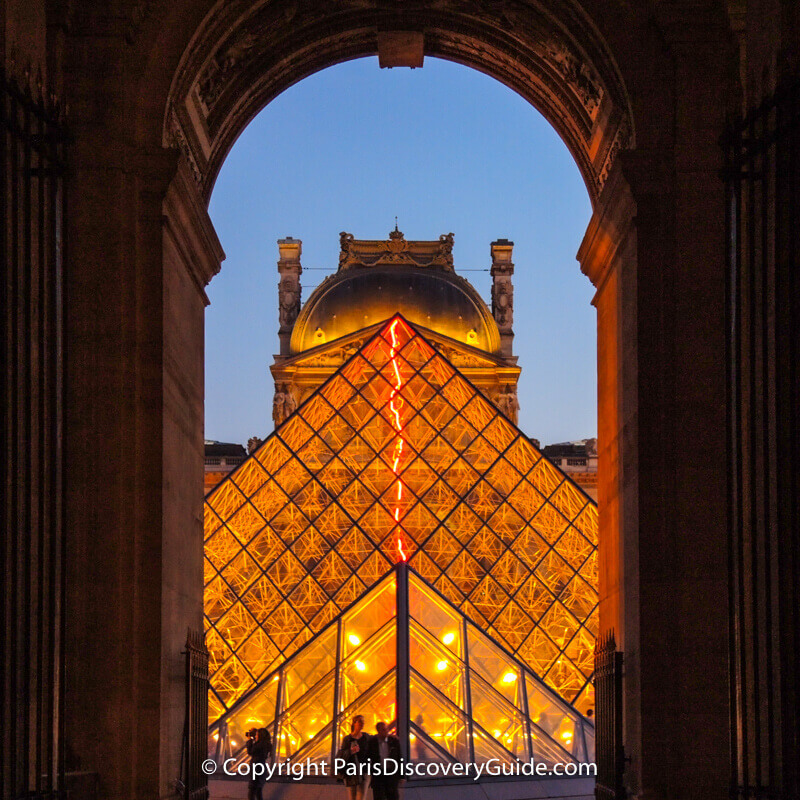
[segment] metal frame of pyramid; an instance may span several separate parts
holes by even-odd
[[[214,721],[383,577],[394,562],[406,558],[418,574],[474,623],[580,711],[593,707],[592,658],[597,626],[596,504],[556,467],[411,324],[397,315],[326,381],[235,471],[205,499],[205,621],[211,660],[210,721]]]
[[[399,735],[403,751],[411,761],[466,764],[527,762],[544,763],[550,770],[556,764],[581,763],[594,759],[594,727],[519,661],[480,630],[404,562],[398,563],[387,575],[234,705],[210,730],[209,751],[220,764],[232,757],[234,766],[246,759],[245,732],[252,728],[268,728],[275,744],[274,763],[332,762],[356,712],[365,718],[365,729],[371,731],[382,720]]]

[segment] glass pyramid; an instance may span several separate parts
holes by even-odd
[[[382,578],[393,563],[404,560],[469,620],[582,712],[594,705],[591,683],[593,648],[597,630],[597,514],[595,504],[546,458],[408,322],[396,315],[310,397],[232,474],[207,496],[205,504],[205,618],[211,661],[210,721],[214,721]]]
[[[404,751],[413,762],[482,763],[492,759],[508,764],[531,761],[547,764],[593,761],[594,727],[519,661],[497,645],[402,561],[354,604],[242,698],[210,729],[210,752],[220,763],[228,758],[245,759],[245,730],[268,727],[276,744],[274,761],[331,763],[355,713],[365,716],[365,730],[374,732],[376,723],[382,720],[402,738]]]

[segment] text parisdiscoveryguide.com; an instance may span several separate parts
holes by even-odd
[[[519,761],[510,764],[498,759],[490,759],[482,763],[466,763],[412,762],[387,759],[382,763],[369,763],[359,764],[340,758],[335,759],[333,766],[324,761],[317,762],[310,759],[292,763],[288,759],[274,764],[257,762],[236,764],[237,759],[231,758],[223,762],[220,771],[227,777],[272,778],[290,778],[298,781],[308,777],[354,776],[373,777],[384,776],[402,778],[421,777],[470,777],[477,781],[483,776],[592,776],[596,775],[596,765],[592,763],[557,763],[551,766],[543,762]],[[218,772],[219,767],[212,758],[202,763],[202,770],[210,776]]]

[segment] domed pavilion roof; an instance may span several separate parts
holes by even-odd
[[[342,233],[339,270],[314,290],[300,312],[292,331],[290,349],[292,355],[332,341],[389,318],[398,312],[409,321],[490,353],[500,353],[500,337],[497,325],[487,306],[473,286],[454,272],[452,254],[453,234],[441,235],[438,241],[407,241],[399,230],[395,229],[388,240],[355,240],[352,234]]]

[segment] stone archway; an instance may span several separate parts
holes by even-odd
[[[410,4],[402,7],[349,0],[322,16],[311,3],[279,2],[220,4],[205,20],[182,59],[170,91],[165,121],[164,144],[178,145],[191,164],[204,198],[209,196],[223,159],[240,132],[271,99],[305,76],[336,63],[365,56],[396,57],[398,42],[408,43],[398,65],[422,63],[422,54],[443,58],[480,70],[503,82],[537,107],[559,132],[580,168],[593,204],[598,199],[618,151],[633,145],[633,123],[625,86],[606,44],[578,4],[541,3],[538,9],[521,4],[463,3]]]
[[[600,435],[604,474],[601,485],[601,629],[614,629],[626,654],[625,745],[632,758],[627,779],[631,791],[649,797],[727,796],[724,425],[724,306],[722,190],[716,141],[725,111],[724,99],[707,88],[725,86],[729,76],[727,19],[718,8],[657,11],[594,3],[473,1],[317,3],[312,0],[217,3],[187,0],[164,7],[133,3],[123,25],[88,11],[94,35],[81,16],[67,35],[66,84],[72,88],[75,140],[70,201],[71,301],[67,322],[70,357],[68,451],[75,463],[68,502],[72,627],[68,654],[88,653],[116,675],[117,683],[91,675],[68,675],[67,736],[83,767],[100,771],[111,798],[166,792],[179,767],[183,687],[180,655],[187,624],[199,627],[202,597],[201,480],[204,285],[219,268],[222,253],[205,209],[218,169],[239,132],[272,97],[310,73],[343,60],[380,52],[379,39],[399,32],[422,37],[424,51],[487,72],[534,103],[562,136],[583,174],[595,210],[578,258],[597,289]],[[122,755],[108,761],[107,744],[117,738]],[[97,626],[100,604],[115,625]],[[99,716],[87,720],[85,708],[100,708]],[[706,460],[686,458],[698,446]]]

